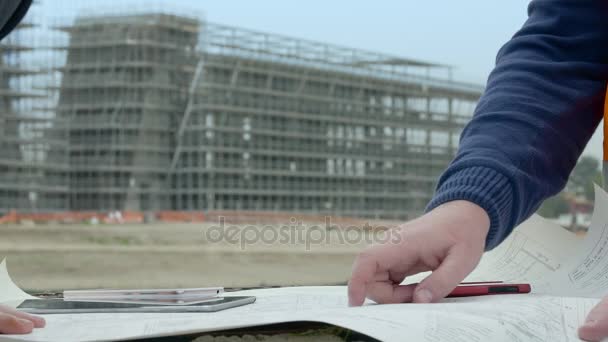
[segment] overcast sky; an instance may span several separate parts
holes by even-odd
[[[483,84],[494,64],[496,52],[521,26],[527,17],[527,0],[461,0],[457,1],[441,0],[309,0],[305,1],[285,0],[175,0],[171,1],[143,0],[68,0],[42,0],[41,5],[42,12],[51,14],[55,17],[69,17],[83,11],[101,13],[109,9],[161,9],[181,13],[193,13],[213,22],[359,48],[456,66],[454,74],[455,79]],[[585,153],[601,158],[601,136],[597,133]]]

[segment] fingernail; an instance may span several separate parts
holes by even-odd
[[[586,326],[591,326],[595,325],[597,321],[595,319],[591,318],[587,318],[587,319],[584,324]]]
[[[46,323],[45,319],[41,317],[35,317],[35,321],[34,322],[36,327],[45,327]]]
[[[587,313],[587,317],[585,317],[585,325],[594,325],[597,320],[597,315],[593,311],[588,314]]]
[[[421,289],[416,292],[414,300],[417,303],[428,303],[432,302],[433,297],[431,292],[427,289]]]

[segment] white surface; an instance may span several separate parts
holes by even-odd
[[[512,341],[516,340],[529,341],[533,337],[540,341],[575,341],[576,328],[583,320],[587,311],[596,303],[596,299],[559,298],[534,295],[498,296],[462,299],[453,299],[441,304],[416,305],[412,304],[386,305],[371,305],[359,308],[346,308],[346,287],[308,287],[245,291],[238,294],[256,295],[259,299],[255,304],[211,314],[111,314],[47,315],[47,328],[37,329],[32,335],[0,337],[0,340],[53,341],[78,341],[105,340],[172,335],[295,321],[312,321],[329,323],[358,331],[383,341],[403,341],[405,337],[414,341]]]
[[[563,269],[562,269],[549,279],[553,285],[549,292],[556,295],[599,298],[608,295],[608,194],[598,186],[596,184],[595,193],[595,208],[591,222],[591,226],[578,253],[572,255]]]
[[[539,216],[535,215],[515,229],[513,233],[498,247],[492,251],[485,254],[475,271],[467,277],[467,281],[486,281],[499,280],[507,282],[524,282],[533,284],[533,293],[547,293],[552,285],[547,278],[563,270],[569,259],[581,252],[583,241],[574,234],[551,222]]]
[[[16,285],[14,283],[10,277],[7,268],[6,260],[3,260],[0,264],[0,302],[10,306],[14,307],[18,305],[20,301],[27,299],[34,299],[35,297],[29,295],[23,291]]]

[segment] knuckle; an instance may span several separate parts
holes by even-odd
[[[366,249],[358,254],[357,259],[360,261],[367,261],[372,260],[375,258],[375,254],[373,250],[371,249]]]
[[[6,314],[2,314],[1,316],[0,314],[0,326],[1,324],[3,328],[14,328],[19,326],[20,324],[18,318],[14,316]]]
[[[377,262],[378,258],[378,252],[377,247],[373,247],[364,250],[358,254],[356,258],[355,265],[359,267],[363,267],[367,268],[370,264],[375,263]]]

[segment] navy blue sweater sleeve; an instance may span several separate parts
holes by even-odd
[[[601,119],[608,74],[608,0],[535,0],[530,3],[528,20],[520,31],[499,51],[495,68],[489,77],[486,89],[476,108],[473,118],[463,131],[457,155],[440,179],[435,195],[426,210],[454,200],[468,200],[484,208],[490,217],[491,225],[486,242],[486,249],[492,249],[508,236],[513,228],[533,214],[545,199],[559,192],[564,186],[577,160]]]
[[[6,37],[21,21],[26,14],[31,5],[32,0],[3,0],[0,3],[0,40]]]

